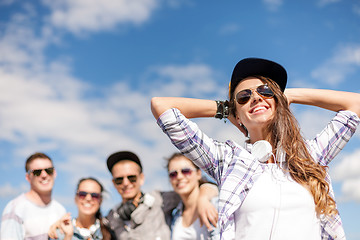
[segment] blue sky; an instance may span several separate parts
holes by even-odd
[[[102,207],[104,214],[121,199],[113,187],[105,162],[108,155],[119,150],[132,150],[142,158],[146,178],[145,191],[154,189],[169,190],[170,186],[164,167],[164,158],[176,150],[157,126],[150,112],[150,99],[154,96],[181,96],[214,99],[225,99],[232,69],[239,60],[246,57],[260,57],[275,60],[286,68],[289,76],[288,87],[324,88],[360,92],[360,2],[340,0],[291,1],[279,0],[248,1],[140,0],[105,0],[101,1],[59,0],[26,1],[12,0],[0,0],[0,210],[4,208],[7,202],[19,194],[28,190],[28,184],[25,179],[24,164],[26,157],[36,151],[45,152],[53,158],[58,174],[53,194],[73,215],[77,215],[73,200],[76,183],[80,177],[93,176],[101,180],[109,193]],[[335,191],[348,239],[360,239],[360,232],[356,218],[360,213],[360,146],[360,137],[358,131],[343,151],[330,166]],[[306,137],[314,137],[335,114],[311,107],[291,106]],[[219,140],[232,139],[242,142],[243,138],[231,125],[212,119],[202,119],[196,121],[208,135]]]

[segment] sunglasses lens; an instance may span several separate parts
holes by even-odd
[[[101,198],[101,194],[97,193],[91,193],[91,197],[96,200],[99,200]]]
[[[177,171],[172,171],[170,172],[169,173],[169,177],[172,179],[176,178],[178,174]]]
[[[99,200],[101,198],[101,194],[97,193],[89,193],[84,191],[80,191],[76,194],[78,195],[80,199],[85,199],[88,194],[90,194],[92,198],[92,199],[97,200]]]
[[[246,89],[241,91],[236,94],[236,101],[240,104],[244,104],[248,102],[252,94],[252,92],[250,89]],[[274,94],[270,88],[269,86],[264,84],[265,85],[261,85],[256,88],[257,93],[264,97],[269,98],[273,97],[274,95]]]
[[[34,170],[32,171],[34,176],[40,176],[42,171],[42,169],[36,169],[38,170]]]
[[[187,176],[191,175],[191,174],[193,170],[189,168],[185,168],[181,169],[181,171],[182,175]],[[170,179],[174,179],[177,178],[178,174],[178,171],[174,170],[174,171],[169,172],[169,175]]]
[[[77,193],[80,198],[83,199],[87,196],[87,192],[81,191],[80,191]]]
[[[181,170],[182,174],[185,175],[190,175],[192,173],[192,169],[186,168],[185,168]]]
[[[117,177],[119,178],[115,178],[114,181],[116,185],[121,185],[123,182],[123,177]]]
[[[48,175],[52,175],[54,171],[54,168],[52,167],[50,168],[46,168],[45,170]]]
[[[131,176],[127,176],[128,179],[131,183],[135,183],[137,180],[137,176],[135,175],[129,175]]]
[[[29,171],[29,175],[31,173],[33,173],[33,175],[38,177],[39,176],[40,176],[43,170],[45,170],[47,174],[51,176],[52,175],[54,171],[54,167],[50,167],[52,168],[40,169],[38,169]]]
[[[120,185],[123,184],[124,180],[124,178],[127,178],[131,183],[135,183],[137,180],[137,176],[135,175],[130,175],[128,176],[115,178],[114,181],[116,185]]]
[[[274,96],[274,94],[268,85],[262,85],[258,87],[256,91],[261,95],[265,97],[269,98]]]
[[[236,101],[240,104],[244,104],[248,102],[250,98],[251,94],[252,93],[250,89],[246,89],[241,91],[236,94]]]

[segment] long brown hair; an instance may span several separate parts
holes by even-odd
[[[329,184],[325,180],[327,172],[326,171],[327,166],[323,166],[315,162],[308,151],[304,140],[301,134],[298,123],[290,109],[285,95],[280,89],[277,83],[270,79],[260,76],[254,76],[270,86],[271,89],[274,93],[274,99],[276,103],[276,108],[274,116],[268,126],[264,130],[265,139],[272,145],[274,154],[276,154],[278,148],[280,147],[286,154],[287,169],[294,180],[309,190],[314,199],[316,213],[318,214],[333,215],[338,213],[335,201],[329,194]],[[230,103],[231,113],[236,117],[234,94],[233,90],[230,94]]]

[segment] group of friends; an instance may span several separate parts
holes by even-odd
[[[3,212],[1,227],[1,240],[20,239],[68,239],[182,239],[217,239],[219,235],[208,221],[206,224],[211,227],[209,231],[205,224],[201,224],[197,206],[199,201],[205,214],[211,217],[216,226],[217,214],[215,206],[218,193],[217,186],[203,179],[200,169],[187,158],[180,153],[175,153],[167,161],[167,167],[169,174],[169,179],[175,191],[164,192],[154,191],[145,194],[141,190],[144,180],[143,168],[140,159],[135,153],[128,151],[120,151],[109,156],[107,160],[107,167],[112,176],[113,183],[122,198],[122,202],[111,209],[107,216],[103,217],[100,209],[105,189],[97,179],[90,177],[80,179],[75,190],[75,201],[78,211],[78,216],[73,218],[70,213],[66,213],[65,208],[51,196],[54,183],[57,174],[52,159],[44,153],[36,153],[30,156],[25,162],[26,179],[30,184],[30,191],[19,196],[8,203]],[[200,188],[202,192],[202,201],[200,195]]]
[[[1,239],[44,239],[49,237],[55,239],[248,239],[309,239],[313,240],[328,239],[346,239],[328,172],[328,165],[343,148],[355,132],[360,120],[360,94],[356,93],[321,89],[287,88],[287,72],[283,66],[270,60],[259,58],[244,58],[236,64],[230,80],[228,101],[172,97],[154,97],[151,101],[151,110],[159,126],[179,152],[169,158],[167,164],[169,179],[174,191],[170,192],[153,191],[145,194],[140,189],[145,180],[141,162],[135,153],[126,151],[116,152],[108,157],[107,166],[112,176],[114,185],[122,198],[122,202],[113,208],[106,217],[101,217],[100,208],[104,188],[95,178],[80,179],[76,189],[75,201],[79,211],[77,218],[72,218],[59,203],[51,198],[51,192],[56,173],[51,159],[43,153],[33,154],[26,162],[26,178],[31,187],[30,191],[11,201],[4,210],[2,218]],[[336,112],[335,116],[314,139],[306,140],[301,136],[301,130],[290,108],[291,103],[314,106]],[[243,146],[232,140],[218,141],[206,135],[191,118],[213,117],[228,120],[247,138]],[[216,184],[202,180],[200,168],[213,178]]]

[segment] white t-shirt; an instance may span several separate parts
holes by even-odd
[[[176,219],[176,220],[173,226],[172,233],[172,240],[206,240],[208,235],[208,232],[206,227],[204,224],[201,228],[200,226],[200,221],[198,217],[195,222],[191,225],[188,227],[184,227],[182,223],[182,216],[181,216]]]
[[[236,239],[267,239],[286,240],[290,239],[309,240],[321,240],[321,234],[320,219],[316,216],[314,200],[310,192],[292,179],[288,173],[284,173],[276,164],[265,164],[265,171],[258,179],[248,194],[241,207],[235,213],[235,217]]]
[[[21,194],[21,195],[9,202],[3,212],[1,224],[1,240],[27,239],[36,240],[48,240],[48,230],[50,226],[63,216],[66,212],[65,208],[55,200],[53,200],[45,206],[38,206],[26,198],[25,194]]]

